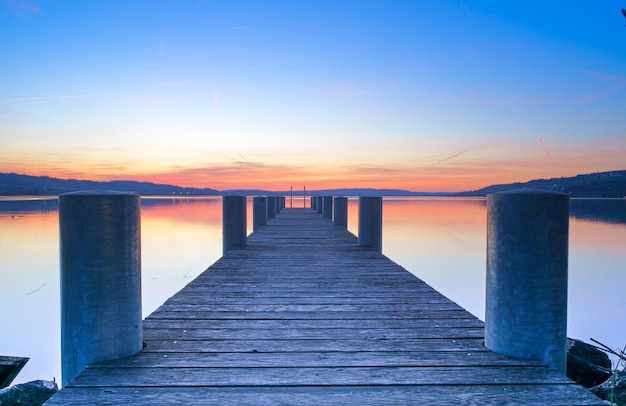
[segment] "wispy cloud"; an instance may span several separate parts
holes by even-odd
[[[610,82],[614,83],[614,85],[600,90],[590,95],[586,96],[582,99],[582,103],[589,103],[593,101],[597,100],[611,93],[626,87],[626,76],[612,75],[600,72],[594,71],[584,71],[583,73],[589,76],[591,76],[606,82]]]
[[[157,49],[158,53],[161,54],[165,51],[169,42],[169,39],[167,38],[163,38],[159,43]]]
[[[321,87],[321,91],[325,96],[334,97],[346,97],[363,95],[368,93],[368,90],[363,86],[358,85],[354,84],[329,84]]]
[[[476,150],[487,146],[496,143],[502,139],[503,138],[502,136],[489,140],[487,143],[471,147],[458,151],[447,157],[436,162],[435,164],[437,165],[441,163],[445,162],[458,157],[468,152]]]
[[[544,137],[542,136],[540,136],[539,141],[540,139],[540,143],[543,149],[546,154],[546,156],[550,159],[552,159],[552,156],[544,141]]]
[[[436,100],[440,100],[446,103],[456,103],[468,105],[526,105],[547,104],[556,103],[564,100],[563,97],[540,96],[528,97],[509,95],[502,95],[481,93],[471,90],[466,90],[457,94],[449,94],[424,91],[417,91],[413,92],[414,95],[428,99],[429,101]]]
[[[471,19],[473,19],[473,17],[466,4],[464,0],[460,0],[460,2],[462,5],[464,9],[470,18]]]
[[[47,96],[40,96],[24,97],[4,98],[0,98],[0,101],[30,101],[47,100],[70,99],[90,97],[90,95],[84,94],[80,94],[76,95],[69,95]]]
[[[233,27],[233,30],[240,30],[247,29],[248,27],[248,25],[241,25],[239,26]]]
[[[32,14],[41,14],[41,8],[37,5],[27,0],[2,0],[0,3],[3,7],[9,9],[14,10],[18,12]]]

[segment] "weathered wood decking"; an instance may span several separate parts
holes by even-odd
[[[537,362],[509,359],[486,350],[482,345],[483,323],[383,255],[358,247],[354,236],[311,210],[295,209],[284,211],[248,238],[248,247],[232,250],[143,321],[146,349],[135,356],[90,366],[49,401],[47,405],[90,404],[330,404],[605,404],[586,390]]]

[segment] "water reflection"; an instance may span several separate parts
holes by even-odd
[[[0,335],[0,354],[32,357],[16,381],[60,378],[58,203],[56,199],[19,201],[0,201],[0,305],[4,311],[5,334]],[[480,318],[484,318],[486,229],[486,207],[484,199],[416,198],[386,198],[384,202],[383,227],[383,253]],[[614,347],[626,345],[626,286],[623,282],[626,259],[626,199],[604,200],[573,199],[571,203],[570,238],[569,335],[586,340],[593,337]],[[222,209],[220,197],[198,198],[175,198],[162,199],[142,198],[142,269],[143,315],[149,314],[221,256],[221,224]],[[358,200],[351,198],[348,204],[348,229],[354,233],[358,233]],[[248,232],[252,225],[252,203],[248,200]]]
[[[582,220],[587,220],[607,223],[620,224],[626,224],[626,199],[570,199],[570,216]]]

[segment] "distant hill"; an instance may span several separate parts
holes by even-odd
[[[528,182],[496,185],[489,186],[478,190],[459,193],[455,194],[457,196],[485,196],[488,194],[510,190],[525,189],[539,189],[556,191],[566,193],[572,197],[603,198],[621,198],[626,196],[626,170],[613,171],[579,175],[572,177],[565,177],[557,178],[532,180]]]
[[[124,180],[118,181],[101,182],[84,180],[67,179],[61,179],[44,176],[35,176],[23,175],[12,173],[0,173],[0,195],[7,196],[32,195],[37,196],[53,196],[68,192],[84,190],[102,189],[120,191],[132,191],[144,196],[157,196],[162,195],[169,196],[173,194],[196,195],[217,195],[221,193],[217,190],[208,188],[204,189],[180,187],[176,186]]]
[[[319,190],[307,190],[307,195],[360,196],[472,196],[481,197],[491,193],[519,189],[540,189],[557,191],[566,193],[573,197],[621,198],[626,196],[626,170],[585,174],[569,177],[531,180],[530,182],[494,185],[477,190],[458,193],[442,193],[414,192],[398,189],[383,189],[355,188]],[[61,179],[44,176],[34,176],[11,173],[0,173],[0,196],[18,196],[22,195],[53,196],[63,193],[81,190],[100,189],[123,191],[133,191],[144,196],[169,196],[173,194],[180,194],[194,196],[230,194],[259,195],[279,195],[288,196],[290,191],[272,192],[260,190],[230,190],[222,192],[209,188],[190,188],[146,182],[140,182],[127,180],[103,182],[69,179]],[[293,196],[302,196],[303,190],[293,190]]]
[[[345,188],[341,189],[306,190],[306,196],[344,196],[348,197],[353,196],[436,196],[449,196],[453,193],[427,192],[416,192],[400,189],[385,189],[363,188]],[[230,190],[223,192],[232,194],[261,195],[268,194],[285,196],[289,196],[291,191],[271,192],[256,190]],[[303,197],[303,189],[293,189],[293,196]]]

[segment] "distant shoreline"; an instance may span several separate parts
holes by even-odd
[[[253,196],[261,195],[304,196],[304,190],[284,191],[271,191],[255,189],[237,189],[221,191],[209,188],[193,188],[128,180],[103,182],[86,180],[61,179],[44,176],[35,176],[10,173],[0,173],[0,197],[27,196],[32,198],[41,197],[53,197],[64,193],[82,190],[100,189],[122,191],[132,191],[146,197],[183,197],[218,196],[228,194],[236,194]],[[585,174],[569,177],[546,179],[539,179],[523,182],[488,186],[474,191],[454,192],[416,192],[399,189],[352,188],[313,190],[306,190],[306,196],[321,195],[344,196],[430,197],[484,197],[488,194],[517,189],[535,189],[550,190],[565,193],[575,198],[626,198],[626,170],[613,171]]]

